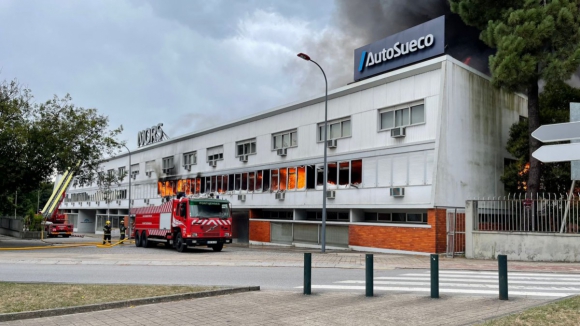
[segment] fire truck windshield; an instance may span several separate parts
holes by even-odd
[[[227,204],[215,203],[196,203],[190,206],[190,217],[194,217],[205,218],[213,217],[228,218],[229,216],[229,208]]]

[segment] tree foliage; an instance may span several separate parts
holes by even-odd
[[[16,191],[26,193],[38,189],[41,183],[48,181],[57,173],[62,173],[70,168],[76,168],[76,182],[81,185],[93,183],[100,164],[104,159],[117,153],[122,143],[116,140],[123,127],[109,130],[108,116],[98,114],[96,109],[88,109],[76,106],[72,102],[70,95],[60,98],[56,96],[44,103],[36,104],[30,90],[22,86],[15,81],[0,83],[0,199],[6,200],[7,196],[13,196]]]
[[[510,133],[510,137],[506,147],[509,153],[515,157],[516,161],[506,167],[503,175],[501,179],[505,186],[507,192],[514,193],[523,192],[527,184],[528,172],[526,167],[529,163],[530,155],[528,137],[528,120],[523,120],[511,126]],[[580,90],[572,87],[561,81],[548,84],[540,95],[540,124],[547,124],[569,122],[569,102],[580,102]],[[541,175],[539,192],[562,194],[568,191],[570,184],[570,162],[561,162],[559,163],[553,163],[541,164]]]
[[[532,132],[540,126],[539,95],[538,81],[543,80],[550,84],[554,84],[570,78],[580,65],[580,19],[579,12],[580,0],[449,0],[452,11],[459,14],[466,23],[482,30],[480,37],[489,46],[497,49],[496,54],[490,56],[490,68],[493,84],[497,87],[503,87],[509,90],[526,91],[528,98],[528,140],[530,153],[540,147],[541,143],[530,136]],[[531,157],[529,167],[527,185],[529,194],[540,190],[541,168],[540,162]]]

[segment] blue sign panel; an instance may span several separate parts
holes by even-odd
[[[433,57],[443,54],[445,50],[445,15],[437,18],[357,49],[354,54],[354,80],[356,81]]]

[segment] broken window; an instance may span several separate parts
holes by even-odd
[[[287,168],[282,168],[280,169],[279,170],[279,190],[281,191],[285,191],[287,188]]]
[[[266,191],[270,190],[270,170],[264,170],[263,173],[263,190]]]
[[[237,191],[239,191],[241,188],[241,174],[235,174],[235,188],[233,188]]]
[[[254,191],[255,179],[255,172],[249,172],[248,175],[248,191]]]
[[[322,186],[324,182],[324,169],[322,165],[319,165],[315,167],[317,172],[316,175],[316,185],[318,186]]]
[[[277,191],[278,189],[278,170],[271,170],[271,190],[273,191]]]
[[[288,190],[295,190],[296,188],[296,168],[288,168]]]
[[[351,161],[351,170],[350,183],[355,186],[361,184],[362,182],[362,160],[355,160]]]
[[[316,180],[315,167],[314,165],[308,165],[306,168],[306,188],[309,189],[315,189]]]
[[[228,191],[232,191],[234,190],[235,176],[234,174],[230,174],[229,176],[228,174]]]
[[[306,185],[306,170],[305,166],[300,166],[302,167],[298,167],[297,181],[297,189],[305,189]]]
[[[248,173],[242,173],[242,185],[241,190],[246,191],[248,190]]]
[[[350,165],[349,162],[340,162],[339,165],[339,176],[338,181],[339,179],[339,185],[340,185],[344,186],[349,185],[350,178],[349,173],[350,169]]]
[[[328,163],[327,178],[328,181],[327,181],[329,185],[337,185],[337,179],[338,175],[337,172],[337,163]]]
[[[263,175],[262,171],[257,171],[256,174],[256,181],[255,190],[257,191],[261,191],[262,189],[262,182],[263,178],[262,175]]]

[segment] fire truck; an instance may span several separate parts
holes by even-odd
[[[149,247],[162,243],[167,247],[173,247],[179,252],[185,252],[189,247],[206,246],[219,253],[223,248],[224,244],[232,242],[232,227],[231,206],[228,200],[213,198],[187,198],[183,193],[179,193],[175,199],[171,199],[159,206],[152,206],[132,209],[131,214],[135,216],[135,220],[133,236],[137,247]]]
[[[73,232],[73,225],[67,223],[66,216],[65,214],[59,214],[58,212],[60,205],[64,199],[68,188],[73,178],[74,173],[69,168],[56,183],[52,194],[45,206],[39,213],[43,215],[44,221],[44,230],[48,237],[58,237],[59,235],[65,237],[70,237]]]

